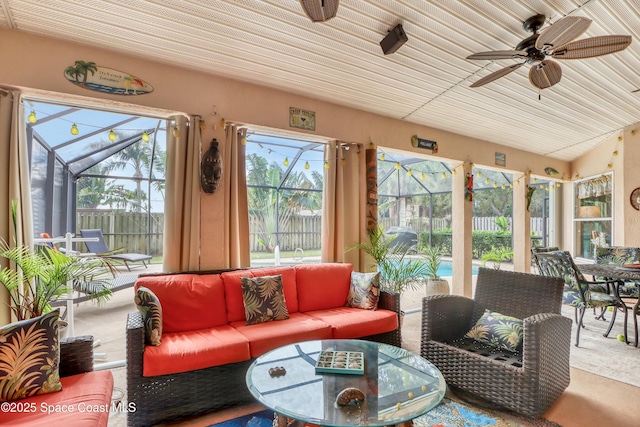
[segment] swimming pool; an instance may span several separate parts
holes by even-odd
[[[438,276],[452,276],[452,263],[448,261],[442,261],[442,262],[439,267],[437,272]],[[477,276],[478,272],[478,266],[474,265],[473,265],[472,270],[472,274]]]

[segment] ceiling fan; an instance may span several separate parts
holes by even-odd
[[[529,79],[532,85],[539,89],[549,88],[560,81],[562,74],[562,70],[559,64],[546,58],[565,59],[584,59],[608,54],[623,50],[631,43],[631,36],[623,35],[597,36],[573,41],[587,30],[592,21],[586,17],[570,16],[561,19],[539,33],[538,31],[544,24],[546,16],[539,14],[529,18],[523,22],[523,28],[533,34],[520,42],[514,50],[504,50],[481,52],[470,55],[466,59],[479,60],[521,59],[525,61],[501,69],[488,75],[473,83],[470,87],[479,87],[511,73],[527,63],[531,65]]]

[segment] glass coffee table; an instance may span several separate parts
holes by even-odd
[[[247,386],[254,397],[265,406],[275,412],[279,427],[287,426],[287,418],[299,421],[301,425],[308,423],[323,426],[383,426],[407,423],[438,405],[446,392],[446,383],[440,371],[432,364],[420,356],[395,346],[362,340],[319,340],[297,343],[281,347],[258,357],[250,367],[246,375]],[[345,356],[347,364],[351,363],[351,357],[359,358],[361,353],[364,362],[361,368],[357,363],[345,366],[347,373],[320,373],[316,373],[316,364],[322,353],[324,361],[327,355],[336,358]],[[349,404],[342,406],[336,403],[339,393],[348,388],[357,388],[364,396],[364,400],[352,400]]]

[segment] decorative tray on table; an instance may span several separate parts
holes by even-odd
[[[364,357],[362,352],[330,350],[325,350],[320,353],[315,368],[316,373],[329,373],[348,374],[363,375],[364,371]]]

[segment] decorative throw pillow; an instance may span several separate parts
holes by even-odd
[[[59,308],[38,317],[9,324],[0,328],[0,401],[11,401],[62,390],[59,375],[60,349],[59,342]]]
[[[246,319],[246,325],[250,325],[277,320],[284,320],[290,318],[285,299],[282,282],[282,275],[264,276],[252,278],[245,276],[241,278],[241,282]]]
[[[359,308],[369,310],[376,310],[380,295],[380,272],[363,273],[353,271],[351,275],[351,280],[349,294],[348,294],[346,306],[349,307]]]
[[[522,342],[523,332],[523,324],[522,320],[509,316],[487,310],[486,309],[484,315],[478,320],[476,324],[465,336],[486,344],[513,352],[517,351]]]
[[[149,345],[158,346],[161,344],[162,330],[162,310],[160,302],[156,295],[150,290],[150,289],[140,286],[137,291],[134,298],[138,311],[140,312],[143,318],[145,333],[145,343]]]

